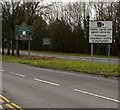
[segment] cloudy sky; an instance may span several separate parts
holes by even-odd
[[[120,0],[46,0],[44,1],[53,2],[118,2]],[[26,1],[29,2],[33,1],[37,2],[42,0],[0,0],[0,1],[4,1],[9,2],[10,1],[17,2],[20,1],[18,2],[22,1]]]
[[[118,2],[120,0],[47,0],[49,2]],[[0,0],[1,1],[7,2],[11,1],[16,2],[25,1],[29,2],[33,1],[37,2],[42,0]],[[45,1],[46,1],[46,0],[45,0]]]
[[[62,1],[63,2],[116,2],[120,0],[47,0],[49,1],[58,2]]]

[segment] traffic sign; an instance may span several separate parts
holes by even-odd
[[[16,25],[15,28],[16,40],[30,40],[28,39],[33,40],[31,38],[32,30],[32,26],[30,24],[29,26],[25,25]]]
[[[43,45],[51,45],[51,38],[43,38]]]
[[[89,24],[89,43],[112,43],[112,21],[90,21]]]

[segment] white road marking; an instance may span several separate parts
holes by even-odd
[[[21,74],[20,76],[22,77],[26,77],[26,76]]]
[[[4,72],[6,70],[0,70],[0,71]]]
[[[15,74],[22,77],[27,77],[25,75],[19,74]]]
[[[11,74],[16,75],[22,77],[27,77],[25,75],[13,73],[14,72],[10,72]]]
[[[18,75],[20,74],[15,74]]]
[[[83,93],[88,95],[95,96],[96,97],[105,99],[111,101],[115,102],[120,103],[120,101],[115,99],[110,98],[103,96],[92,93],[85,91],[77,89],[74,89],[75,91]]]
[[[16,75],[16,73],[10,72],[12,74]]]
[[[57,83],[55,83],[48,81],[35,78],[34,79],[35,81],[39,81],[42,82],[53,85],[58,86],[60,85]]]

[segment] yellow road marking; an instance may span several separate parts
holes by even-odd
[[[13,110],[17,110],[15,108],[8,104],[5,104],[6,106],[13,109]]]
[[[9,100],[3,96],[0,95],[0,97],[4,99],[6,102],[10,102],[10,100]]]
[[[16,110],[17,109],[22,110],[24,110],[22,108],[14,103],[13,103],[9,100],[3,96],[1,94],[0,97],[0,102],[3,103],[8,103],[6,104],[2,104],[10,108],[12,108],[12,110]],[[3,101],[3,99],[4,99],[4,100]],[[16,108],[16,109],[15,109],[15,108]]]
[[[12,105],[21,110],[24,110],[22,108],[14,103],[11,103]]]
[[[1,102],[3,103],[4,102],[1,98],[0,101]]]

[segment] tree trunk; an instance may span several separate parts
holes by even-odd
[[[14,41],[12,41],[12,56],[14,56]]]
[[[4,42],[3,40],[2,47],[2,55],[4,55]]]
[[[20,49],[20,40],[16,40],[16,56],[19,57],[20,57],[19,51],[20,51],[19,47]]]
[[[8,41],[7,44],[8,48],[7,51],[7,55],[10,55],[10,41]]]

